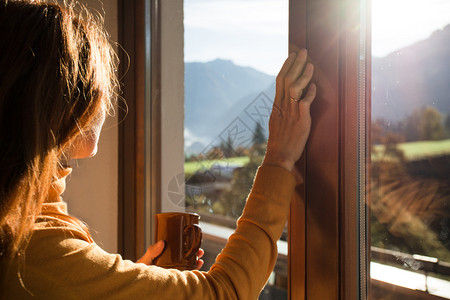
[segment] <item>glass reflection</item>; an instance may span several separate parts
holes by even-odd
[[[450,299],[450,64],[450,17],[447,13],[450,8],[450,1],[430,1],[372,0],[372,90],[371,159],[369,189],[371,208],[370,225],[371,255],[371,299]]]

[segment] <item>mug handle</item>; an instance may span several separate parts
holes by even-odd
[[[183,255],[185,259],[189,259],[192,255],[196,255],[196,254],[199,249],[201,245],[202,237],[202,232],[201,227],[197,224],[192,224],[187,226],[186,226],[184,230],[184,235],[186,238],[186,240],[184,244]]]

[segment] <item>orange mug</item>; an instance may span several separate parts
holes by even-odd
[[[156,241],[163,240],[165,241],[165,248],[161,254],[154,261],[155,265],[166,268],[172,268],[180,270],[192,270],[196,268],[197,264],[197,253],[201,245],[202,237],[202,232],[199,223],[200,215],[193,213],[184,213],[172,212],[170,213],[161,213],[155,215],[156,219]]]

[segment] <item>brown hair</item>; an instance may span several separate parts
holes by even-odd
[[[32,227],[54,179],[57,175],[60,162],[75,139],[89,130],[97,116],[103,111],[111,108],[112,99],[116,98],[118,87],[115,71],[116,58],[102,25],[101,17],[93,16],[84,6],[72,2],[61,5],[56,2],[25,0],[16,1],[0,0],[0,257],[0,261],[5,263],[23,252],[32,231]]]

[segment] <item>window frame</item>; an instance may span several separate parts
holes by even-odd
[[[364,263],[367,259],[364,249],[360,249],[360,225],[360,210],[366,211],[365,194],[360,195],[357,186],[365,183],[366,177],[364,167],[361,174],[358,165],[363,167],[368,155],[364,149],[359,154],[361,133],[367,134],[366,120],[358,119],[359,109],[370,117],[370,93],[366,93],[370,78],[370,60],[367,52],[360,61],[360,33],[361,11],[360,6],[363,1],[351,0],[291,0],[292,9],[305,11],[301,19],[292,19],[291,26],[290,44],[297,48],[306,47],[315,66],[315,81],[318,87],[318,94],[311,111],[313,123],[310,139],[301,161],[297,166],[304,176],[305,180],[304,186],[298,189],[291,205],[289,243],[290,253],[297,253],[290,256],[290,299],[366,299],[367,278]],[[364,81],[360,82],[359,73],[363,66],[367,72]],[[361,244],[365,246],[365,228],[362,228],[364,239]],[[369,32],[364,32],[366,40]],[[304,232],[304,238],[298,231]],[[300,27],[306,28],[301,32]]]
[[[359,59],[360,35],[359,27],[361,18],[359,8],[361,0],[289,0],[289,40],[290,50],[306,47],[315,66],[315,81],[318,87],[318,96],[312,107],[313,127],[306,151],[296,166],[304,176],[305,183],[297,188],[291,206],[288,227],[289,253],[296,253],[288,256],[288,299],[365,299],[367,280],[366,276],[360,280],[360,263],[368,259],[360,250],[359,211],[368,209],[364,201],[360,207],[358,185],[366,177],[358,172],[357,166],[365,160],[358,151],[359,131],[362,123],[358,118],[358,111],[363,103],[366,116],[370,116],[370,93],[361,94],[359,78],[361,63]],[[164,125],[161,118],[162,108],[161,86],[162,70],[161,0],[119,0],[119,42],[128,54],[120,52],[121,63],[120,75],[123,85],[123,96],[128,104],[128,113],[119,111],[121,120],[127,115],[119,126],[119,251],[126,258],[135,259],[141,255],[153,237],[145,228],[151,228],[154,213],[160,211],[163,191],[162,176],[162,132]],[[365,59],[366,74],[365,85],[370,83],[370,60]],[[363,95],[367,101],[360,102]]]
[[[144,247],[144,227],[143,202],[145,190],[144,185],[145,181],[143,169],[145,163],[144,159],[145,147],[144,138],[145,126],[144,109],[146,101],[145,87],[145,68],[141,67],[145,61],[145,21],[147,17],[145,13],[145,0],[136,0],[130,1],[118,0],[119,42],[121,48],[118,54],[121,62],[119,66],[119,76],[122,86],[122,96],[126,101],[126,106],[118,111],[120,120],[119,129],[119,139],[118,143],[119,151],[119,205],[118,222],[119,226],[118,247],[119,251],[125,259],[136,260],[141,254]]]

